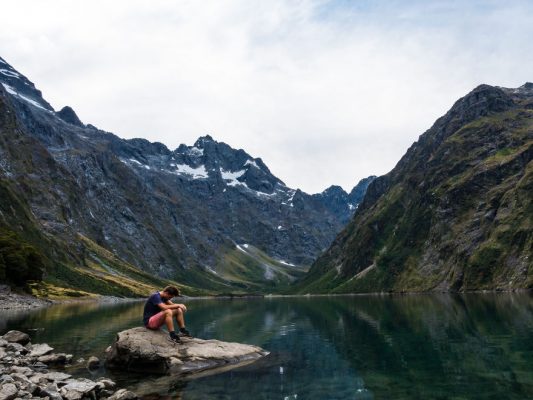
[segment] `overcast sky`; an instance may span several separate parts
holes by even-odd
[[[335,183],[349,190],[362,177],[387,173],[417,138],[460,97],[481,83],[514,87],[533,80],[533,1],[325,1],[237,0],[233,1],[105,0],[78,1],[19,0],[2,3],[0,18],[0,56],[33,81],[56,110],[70,104],[83,121],[126,138],[141,137],[164,143],[172,149],[183,143],[190,145],[205,133],[264,160],[274,174],[288,185],[314,194]]]

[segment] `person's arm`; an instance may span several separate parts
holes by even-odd
[[[174,303],[170,300],[169,299],[166,303],[167,305],[174,306],[171,308],[175,309],[176,308],[180,308],[185,312],[187,311],[187,307],[183,304],[178,304]]]
[[[179,304],[169,303],[162,302],[162,303],[157,304],[158,306],[161,310],[174,309],[181,308]]]

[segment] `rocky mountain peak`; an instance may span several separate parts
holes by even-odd
[[[510,108],[514,105],[513,100],[509,97],[505,91],[498,87],[483,84],[478,86],[464,97],[458,100],[450,110],[450,114],[456,114],[465,121],[474,119],[478,117],[486,115],[491,112],[500,112]]]
[[[207,134],[198,138],[194,144],[194,147],[202,148],[204,147],[206,143],[217,143],[213,138],[211,135]]]
[[[336,185],[332,185],[326,189],[322,192],[322,195],[327,196],[342,196],[342,195],[346,196],[348,195],[341,186]]]
[[[7,92],[11,95],[22,101],[22,103],[45,111],[54,111],[51,105],[43,99],[41,91],[36,88],[34,84],[23,75],[17,71],[2,58],[0,58],[0,83]]]
[[[79,127],[83,127],[85,126],[81,121],[73,109],[69,106],[64,106],[60,111],[55,114],[64,121],[68,123]]]

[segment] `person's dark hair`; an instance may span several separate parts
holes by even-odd
[[[179,289],[173,286],[167,286],[163,291],[169,294],[170,295],[175,296],[179,296],[180,294],[180,293]]]

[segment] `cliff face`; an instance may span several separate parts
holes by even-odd
[[[207,136],[200,137],[193,146],[182,145],[173,151],[160,143],[151,143],[143,139],[126,140],[82,122],[70,107],[55,111],[30,81],[0,58],[0,188],[5,188],[6,196],[1,206],[0,225],[9,235],[28,236],[29,243],[41,248],[50,264],[43,267],[46,279],[69,286],[86,287],[92,291],[103,292],[98,283],[84,281],[87,275],[98,280],[100,274],[120,276],[119,263],[130,277],[134,267],[156,279],[174,279],[193,286],[218,291],[272,289],[280,285],[286,285],[301,275],[319,253],[327,247],[353,214],[372,178],[364,180],[348,195],[342,188],[314,195],[290,188],[273,175],[262,160]],[[58,255],[63,255],[67,267],[57,267]],[[111,258],[119,264],[112,267]]]
[[[300,292],[445,291],[456,290],[532,288],[533,284],[533,96],[533,84],[528,83],[519,88],[510,89],[481,85],[455,103],[453,107],[413,144],[393,170],[370,184],[365,198],[348,226],[337,236],[332,245],[312,266],[309,273],[295,288]]]

